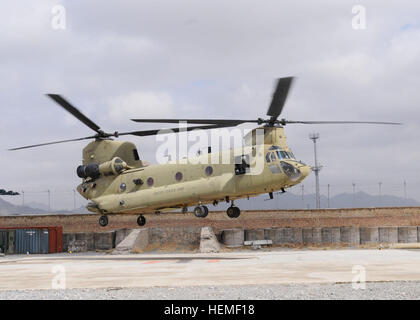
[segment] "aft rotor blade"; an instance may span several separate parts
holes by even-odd
[[[82,140],[95,138],[97,136],[89,136],[91,137],[86,137],[74,139],[64,140],[52,142],[45,143],[33,145],[23,146],[25,147],[21,147],[9,149],[7,150],[12,151],[23,149],[38,147],[43,146],[55,144],[65,143],[67,142],[80,141]]]
[[[88,118],[77,109],[77,108],[72,105],[65,99],[61,96],[56,94],[47,94],[49,97],[66,110],[83,123],[90,128],[96,132],[100,134],[100,132],[101,134],[100,127]]]
[[[204,124],[223,125],[234,126],[249,122],[258,122],[258,120],[249,120],[229,119],[131,119],[131,120],[136,122],[153,123],[175,123],[184,122],[198,124]]]
[[[394,125],[402,125],[402,123],[388,122],[383,122],[363,121],[292,121],[287,120],[283,121],[279,121],[286,124],[375,124]]]
[[[291,86],[294,78],[292,77],[287,77],[283,78],[280,78],[277,83],[276,89],[275,89],[271,103],[267,113],[267,115],[271,117],[271,121],[272,121],[276,120],[281,113],[283,109],[286,100]]]
[[[175,128],[165,129],[155,129],[151,130],[135,131],[122,133],[118,133],[118,136],[124,135],[128,135],[145,136],[156,135],[159,133],[165,134],[166,132],[164,131],[169,131],[166,133],[172,133],[172,132],[176,133],[182,130],[183,131],[190,131],[196,129],[212,129],[228,127],[232,126],[234,125],[206,125],[204,126],[198,126],[179,128],[180,127]]]

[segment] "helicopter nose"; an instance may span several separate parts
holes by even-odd
[[[302,179],[306,178],[311,172],[311,167],[308,165],[304,165],[298,169],[301,171],[302,175]]]

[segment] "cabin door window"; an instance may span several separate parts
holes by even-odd
[[[235,175],[242,175],[250,172],[250,156],[248,155],[243,155],[235,157]]]

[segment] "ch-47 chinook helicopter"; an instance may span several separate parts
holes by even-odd
[[[212,153],[197,155],[200,159],[186,162],[174,161],[166,164],[148,165],[140,158],[135,145],[131,142],[115,141],[110,138],[126,135],[147,136],[158,134],[162,129],[125,132],[106,133],[60,95],[50,94],[47,95],[97,134],[76,139],[58,141],[10,149],[16,150],[66,142],[93,139],[83,150],[83,162],[77,169],[77,174],[83,181],[76,189],[82,196],[90,201],[87,207],[89,211],[100,214],[99,224],[105,227],[108,223],[107,214],[137,214],[137,225],[144,226],[146,222],[144,214],[158,213],[167,209],[182,208],[185,213],[188,207],[194,206],[194,216],[204,218],[209,214],[206,204],[216,205],[221,201],[231,202],[231,206],[227,210],[227,215],[231,218],[238,218],[241,210],[233,204],[236,199],[253,197],[267,192],[273,198],[273,192],[286,189],[300,183],[311,172],[311,167],[297,160],[287,145],[284,130],[285,124],[334,124],[353,123],[376,124],[399,124],[390,122],[328,121],[292,121],[278,118],[282,111],[294,77],[286,77],[278,80],[267,114],[270,118],[251,120],[227,119],[131,119],[136,122],[163,123],[178,123],[182,121],[200,125],[183,128],[184,132],[196,129],[211,129],[231,127],[246,123],[255,123],[260,125],[245,136],[245,146],[238,151],[233,149]],[[181,128],[172,128],[170,132],[180,132]],[[223,157],[227,157],[229,161],[217,161]],[[261,140],[257,145],[258,133]]]

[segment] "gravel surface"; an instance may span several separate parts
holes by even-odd
[[[320,299],[324,300],[345,299],[365,300],[380,299],[384,300],[391,299],[420,299],[420,281],[407,281],[405,282],[376,282],[366,283],[366,289],[353,289],[351,283],[337,284],[297,284],[271,285],[221,286],[175,287],[129,288],[85,289],[50,290],[22,290],[0,291],[0,300],[32,299],[53,300],[69,299],[74,300],[117,300],[121,299],[128,300],[176,300],[180,299],[191,300],[257,300],[261,299],[268,300],[297,299]]]

